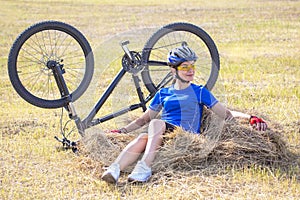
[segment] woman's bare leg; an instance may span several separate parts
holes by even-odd
[[[151,166],[152,163],[155,157],[157,149],[161,146],[162,142],[162,136],[164,133],[166,129],[165,121],[157,119],[152,119],[149,125],[148,132],[148,141],[146,144],[146,148],[143,156],[141,160],[144,161],[148,165],[146,166]]]
[[[127,145],[117,158],[114,163],[118,163],[120,166],[120,170],[122,170],[126,168],[128,166],[136,161],[142,152],[144,152],[147,144],[148,139],[148,135],[145,133],[143,133],[141,134]]]

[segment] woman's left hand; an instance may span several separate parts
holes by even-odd
[[[263,119],[259,118],[256,116],[251,116],[249,122],[251,126],[255,129],[259,131],[265,131],[267,129],[267,125],[265,121]]]

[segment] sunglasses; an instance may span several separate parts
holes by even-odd
[[[193,65],[193,64],[189,65],[184,64],[177,67],[177,69],[181,71],[189,71],[191,69],[195,70],[195,65]]]

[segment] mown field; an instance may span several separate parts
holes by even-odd
[[[123,0],[99,1],[94,0],[58,1],[38,0],[7,1],[1,0],[0,15],[0,92],[1,96],[0,123],[0,199],[300,199],[300,170],[299,166],[300,144],[300,18],[300,1],[247,0],[228,1],[222,0],[212,1],[192,0],[187,2],[176,0],[155,1],[139,0],[127,1]],[[214,91],[219,99],[230,108],[263,117],[268,123],[270,129],[280,133],[286,142],[289,151],[298,155],[298,163],[282,169],[278,167],[262,167],[253,163],[243,168],[220,165],[220,170],[206,168],[195,173],[178,172],[174,177],[158,177],[154,175],[155,179],[144,185],[129,185],[122,177],[121,184],[116,186],[108,185],[100,180],[104,165],[110,164],[97,161],[86,154],[77,155],[70,151],[58,151],[59,144],[53,137],[60,134],[60,109],[51,110],[34,107],[20,98],[11,85],[7,72],[7,59],[10,48],[16,37],[28,26],[43,20],[58,20],[71,24],[80,30],[88,39],[96,56],[95,86],[77,102],[80,115],[86,114],[98,98],[95,94],[99,94],[114,76],[117,68],[107,69],[120,55],[115,39],[127,37],[136,45],[142,47],[150,35],[152,30],[166,24],[180,21],[189,22],[202,27],[211,35],[219,49],[221,62],[220,78]],[[90,132],[100,132],[121,126],[129,119],[141,112],[137,111],[125,116],[100,125]],[[105,114],[121,105],[126,105],[135,98],[119,98],[115,95],[113,100],[100,111]],[[123,91],[127,89],[121,87],[117,89]]]

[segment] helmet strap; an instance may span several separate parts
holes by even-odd
[[[175,78],[179,80],[184,83],[188,83],[191,81],[187,81],[183,79],[179,76],[177,68],[176,69],[176,73]]]

